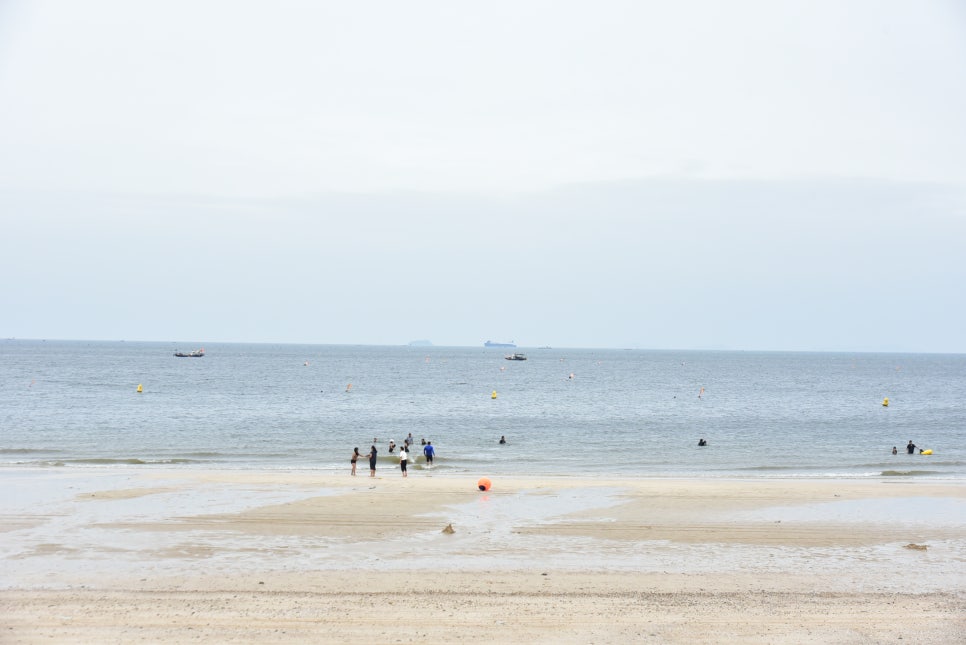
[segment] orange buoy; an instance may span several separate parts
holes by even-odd
[[[489,478],[484,477],[478,480],[478,487],[480,491],[486,491],[490,490],[492,484]]]

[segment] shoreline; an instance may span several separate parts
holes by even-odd
[[[966,633],[966,481],[869,480],[678,479],[623,477],[493,477],[493,490],[480,493],[473,478],[461,476],[338,475],[271,471],[26,471],[0,468],[6,494],[2,499],[0,606],[7,617],[3,642],[125,640],[178,643],[193,634],[214,642],[263,640],[279,629],[295,640],[361,642],[373,637],[478,642],[607,642],[629,638],[670,642],[732,640],[747,642],[857,642],[904,639],[914,642],[955,642]],[[573,630],[573,638],[559,631],[562,624]]]

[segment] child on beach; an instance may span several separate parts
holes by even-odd
[[[351,475],[354,476],[356,475],[357,461],[360,456],[359,449],[358,447],[355,447],[352,455],[350,460],[351,466]]]

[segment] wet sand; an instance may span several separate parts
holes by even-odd
[[[962,483],[907,479],[847,480],[713,480],[532,478],[496,479],[492,491],[479,492],[473,478],[383,472],[376,479],[301,472],[114,470],[69,471],[8,469],[0,472],[4,490],[0,507],[0,642],[263,642],[269,639],[304,642],[672,642],[857,643],[885,642],[947,643],[966,642],[966,487]]]

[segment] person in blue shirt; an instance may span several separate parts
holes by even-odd
[[[423,450],[427,465],[433,465],[435,453],[434,447],[432,445],[431,441],[426,444]]]

